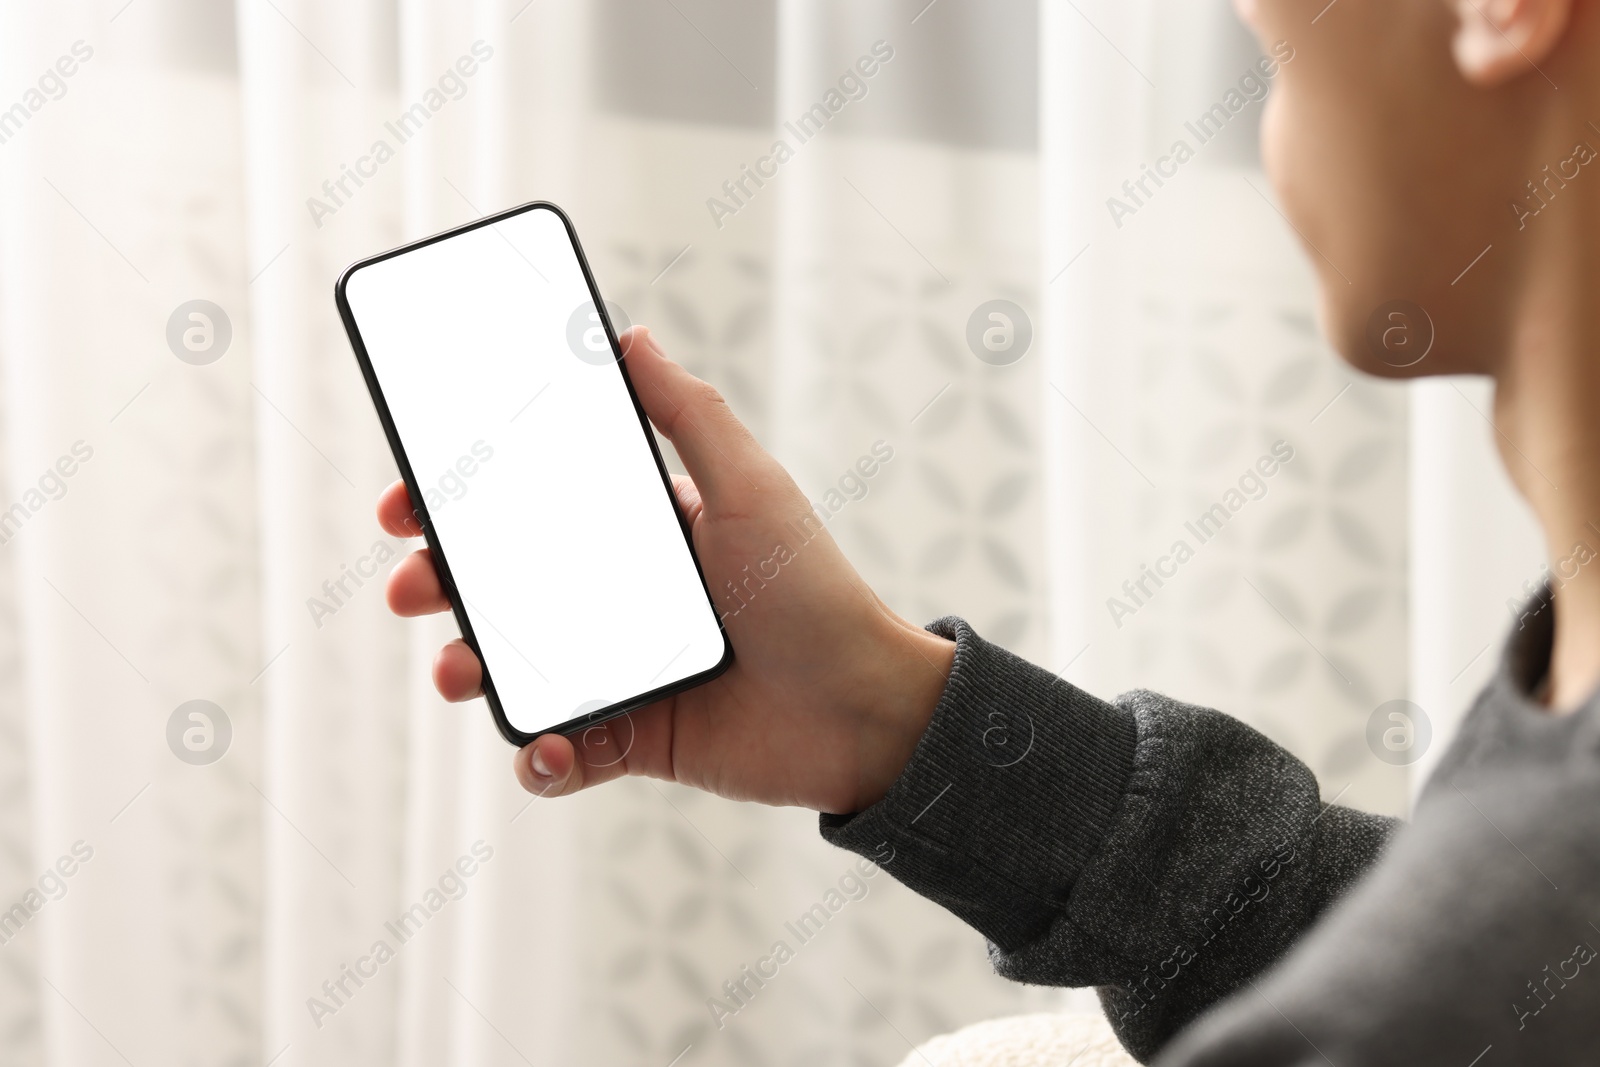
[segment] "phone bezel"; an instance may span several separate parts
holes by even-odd
[[[693,542],[692,532],[681,508],[651,426],[629,375],[617,335],[569,216],[555,203],[539,200],[514,207],[358,261],[346,268],[335,283],[335,302],[383,429],[407,490],[417,519],[464,640],[478,658],[483,670],[483,692],[501,735],[518,748],[547,733],[570,734],[593,727],[709,681],[728,670],[735,654],[722,615],[718,612]],[[663,486],[723,639],[724,652],[718,663],[706,671],[532,733],[515,728],[505,714],[487,664],[451,572],[446,554],[437,537],[424,497],[401,440],[346,295],[348,283],[358,270],[470,231],[534,210],[550,210],[562,223],[599,316]]]

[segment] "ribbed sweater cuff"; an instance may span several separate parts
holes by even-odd
[[[952,673],[931,721],[901,776],[882,800],[856,815],[821,815],[821,833],[827,841],[872,859],[910,888],[950,910],[1004,950],[1014,950],[1038,938],[1063,909],[1080,872],[1098,850],[1117,812],[1132,768],[1137,729],[1131,713],[1081,691],[1055,675],[981,639],[962,619],[950,617],[929,624],[928,629],[957,642]]]

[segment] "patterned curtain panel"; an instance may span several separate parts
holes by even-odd
[[[1505,606],[1537,572],[1541,549],[1530,519],[1494,459],[1487,390],[1478,382],[1428,381],[1410,389],[1355,376],[1330,353],[1316,330],[1316,298],[1306,257],[1260,169],[1255,136],[1274,72],[1295,61],[1294,41],[1258,43],[1229,15],[1227,0],[1090,3],[1041,6],[1041,145],[1049,460],[1052,657],[1069,679],[1099,693],[1149,687],[1230,712],[1286,746],[1316,771],[1327,798],[1375,811],[1400,814],[1490,671],[1511,618]]]
[[[1399,812],[1422,763],[1384,760],[1369,743],[1372,714],[1388,700],[1424,700],[1440,737],[1485,668],[1498,626],[1433,628],[1447,638],[1413,643],[1408,618],[1490,617],[1535,569],[1491,463],[1478,392],[1448,385],[1417,404],[1434,433],[1412,450],[1407,395],[1349,377],[1317,340],[1309,275],[1257,164],[1253,129],[1271,82],[1262,57],[1219,0],[985,0],[474,0],[89,0],[0,6],[0,1058],[5,1064],[893,1064],[924,1039],[979,1019],[1030,1011],[1094,1009],[1092,995],[1016,987],[992,975],[980,936],[818,837],[813,814],[740,805],[637,778],[561,802],[531,804],[482,705],[446,706],[431,692],[428,664],[452,625],[390,618],[381,582],[405,546],[375,528],[373,500],[396,474],[332,304],[332,280],[350,260],[530,199],[554,199],[572,213],[604,293],[728,399],[793,472],[869,582],[905,616],[965,615],[981,633],[1103,695],[1146,685],[1239,714],[1300,754],[1345,802]]]

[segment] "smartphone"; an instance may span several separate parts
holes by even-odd
[[[572,733],[712,679],[730,666],[733,651],[710,594],[663,461],[623,360],[618,338],[568,217],[553,204],[536,201],[357,262],[336,281],[335,301],[462,635],[483,665],[483,692],[502,735],[519,747],[546,732]]]

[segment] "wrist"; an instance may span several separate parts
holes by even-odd
[[[864,706],[859,737],[859,787],[852,810],[859,811],[880,801],[903,772],[927,728],[944,693],[953,666],[956,647],[955,642],[898,618],[893,618],[881,640],[877,642],[875,684],[868,691],[875,694]]]

